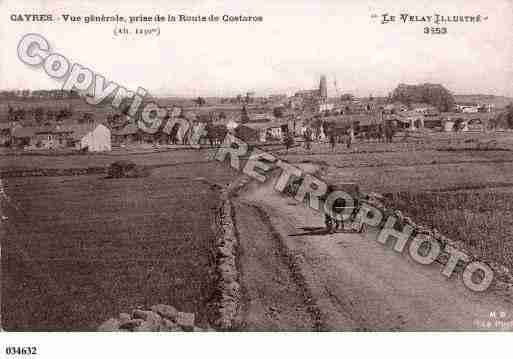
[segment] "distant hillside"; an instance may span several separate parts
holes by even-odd
[[[454,95],[454,98],[457,103],[489,103],[494,105],[498,109],[506,107],[509,103],[513,103],[513,98],[509,97],[501,96],[489,95],[478,94],[474,95]]]

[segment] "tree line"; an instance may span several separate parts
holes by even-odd
[[[455,101],[452,93],[443,86],[439,84],[435,84],[425,83],[426,84],[413,85],[399,84],[394,90],[391,95],[391,101],[395,102],[396,101],[401,102],[409,106],[410,104],[417,103],[427,103],[437,108],[441,112],[447,112],[451,111],[455,104]]]
[[[0,99],[6,100],[25,99],[29,98],[46,99],[71,99],[80,97],[76,91],[72,90],[71,91],[59,89],[45,90],[34,90],[25,89],[21,90],[6,90],[0,91]]]

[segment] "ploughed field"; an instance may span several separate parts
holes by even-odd
[[[225,185],[232,179],[233,174],[225,165],[214,162],[206,163],[203,151],[174,151],[166,154],[147,155],[142,159],[134,159],[137,163],[165,166],[153,169],[150,177],[125,179],[105,179],[104,175],[8,178],[3,180],[5,191],[12,201],[8,204],[2,201],[3,213],[8,219],[2,221],[4,235],[2,241],[2,327],[7,330],[92,330],[105,319],[140,306],[148,306],[159,303],[171,304],[183,311],[197,313],[198,326],[206,323],[212,311],[207,305],[214,293],[212,246],[214,233],[213,222],[219,194],[216,184]],[[74,167],[76,156],[56,158],[59,167],[67,162]],[[19,162],[25,168],[24,161],[25,157],[21,156]]]

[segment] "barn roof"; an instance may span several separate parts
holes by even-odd
[[[398,114],[401,117],[411,117],[420,118],[425,116],[421,113],[417,112],[413,110],[408,110],[410,111],[403,111]]]

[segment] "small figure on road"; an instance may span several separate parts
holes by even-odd
[[[305,147],[307,150],[311,150],[312,135],[312,130],[309,128],[307,128],[304,134]]]
[[[284,139],[284,144],[286,148],[286,149],[288,153],[289,148],[291,148],[292,147],[294,143],[294,139],[291,133],[290,132],[286,132]]]
[[[330,132],[329,139],[332,151],[336,150],[335,149],[336,143],[336,139],[337,141],[335,134],[332,132],[331,134]]]
[[[351,148],[352,140],[350,133],[349,135],[348,133],[346,142],[346,146],[349,150]]]

